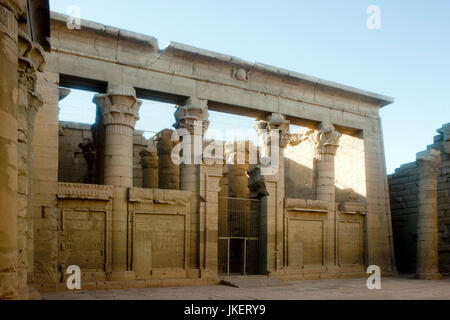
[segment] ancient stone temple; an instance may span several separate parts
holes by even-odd
[[[392,98],[278,68],[172,42],[166,48],[160,48],[156,38],[82,20],[80,29],[67,28],[67,16],[52,12],[50,22],[50,49],[47,53],[30,40],[22,50],[16,37],[26,36],[20,30],[2,40],[11,53],[1,58],[2,76],[0,142],[2,146],[0,173],[10,183],[0,185],[0,294],[1,298],[16,297],[20,288],[29,283],[43,290],[66,289],[67,267],[75,264],[82,270],[82,289],[214,284],[225,274],[258,274],[283,279],[303,279],[363,276],[368,265],[379,265],[384,275],[395,273],[395,268],[389,199],[379,109],[393,102]],[[253,117],[259,141],[211,141],[204,138],[210,125],[209,110]],[[58,121],[58,102],[70,94],[70,87],[95,92],[96,122],[92,125]],[[172,103],[176,107],[173,126],[147,139],[135,128],[144,98]],[[12,25],[21,21],[21,11],[7,5],[16,1],[2,1],[2,20]],[[32,70],[29,81],[19,78],[20,70]],[[294,133],[294,125],[302,128]]]
[[[44,75],[45,55],[49,53],[50,46],[46,38],[50,36],[49,23],[49,9],[47,1],[1,0],[0,7],[0,171],[0,298],[26,298],[33,295],[30,285],[34,282],[35,271],[34,266],[35,249],[34,234],[34,218],[35,214],[33,206],[34,192],[34,166],[33,145],[40,140],[34,139],[35,131],[39,129],[35,124],[37,113],[45,102],[45,93],[39,90],[39,84],[46,80]]]
[[[395,252],[398,270],[407,273],[415,273],[416,278],[437,279],[441,278],[441,273],[450,273],[450,239],[449,235],[450,227],[450,122],[437,130],[439,134],[434,137],[433,144],[429,145],[426,150],[417,154],[417,161],[405,164],[396,169],[394,174],[388,176],[392,212]]]

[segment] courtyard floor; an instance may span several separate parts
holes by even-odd
[[[239,288],[223,285],[192,287],[150,288],[143,289],[139,288],[114,290],[73,291],[55,292],[41,292],[42,298],[46,300],[109,300],[113,299],[132,300],[236,300],[240,299],[251,300],[269,299],[274,300],[283,300],[338,299],[378,300],[439,299],[450,300],[450,277],[445,277],[441,280],[414,280],[407,276],[400,276],[381,278],[381,289],[369,290],[366,285],[367,278],[289,281],[280,286],[248,286]]]

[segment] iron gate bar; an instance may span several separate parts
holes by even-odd
[[[230,275],[232,263],[231,254],[235,249],[241,258],[237,260],[233,259],[238,264],[234,267],[239,267],[240,273],[244,275],[248,274],[247,269],[250,265],[253,267],[249,273],[257,272],[260,258],[259,246],[260,220],[260,205],[261,201],[258,199],[236,198],[230,197],[219,197],[219,231],[218,244],[219,250],[218,259],[220,272],[225,272]],[[230,242],[233,240],[243,240],[234,245]],[[223,241],[228,241],[225,248]]]

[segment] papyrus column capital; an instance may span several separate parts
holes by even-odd
[[[313,146],[314,147],[316,156],[319,156],[325,154],[331,155],[335,155],[336,152],[339,145],[339,140],[342,134],[335,130],[334,126],[332,125],[330,121],[324,121],[319,125],[318,129],[314,133],[309,136],[309,139]]]
[[[148,148],[143,148],[139,153],[141,160],[141,164],[143,169],[152,168],[158,168],[158,158],[157,151],[155,150],[151,150]]]
[[[36,72],[38,71],[42,72],[45,65],[45,61],[44,50],[38,43],[32,42],[28,35],[19,29],[18,32],[18,50],[19,66],[18,70],[19,74],[19,83],[23,85],[33,92],[35,90],[36,76]]]
[[[258,136],[263,137],[268,140],[267,141],[268,146],[271,143],[270,138],[270,132],[276,130],[279,134],[279,145],[281,148],[285,148],[289,142],[290,138],[289,129],[290,121],[286,120],[285,116],[279,113],[272,113],[267,116],[265,120],[257,121],[254,127],[257,132]]]
[[[110,125],[123,125],[134,129],[136,123],[139,118],[138,114],[142,101],[136,98],[135,88],[128,86],[121,85],[110,88],[106,94],[96,94],[93,99],[93,101],[100,109],[103,124],[107,126]]]
[[[187,129],[192,135],[199,131],[203,135],[205,134],[210,124],[208,111],[207,100],[195,98],[189,98],[183,106],[178,106],[176,111],[174,115],[176,121],[173,127],[177,129]]]

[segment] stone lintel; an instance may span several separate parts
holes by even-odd
[[[367,210],[367,206],[365,203],[347,202],[343,202],[339,204],[339,210],[344,213],[350,213],[348,214],[356,213],[354,214],[358,213],[364,215],[366,214]]]
[[[191,198],[191,193],[190,191],[166,189],[152,189],[133,187],[128,189],[128,200],[131,202],[154,203],[165,204],[186,204],[190,202]]]
[[[113,197],[113,193],[114,187],[106,185],[87,184],[67,183],[58,183],[57,198],[62,199],[80,199],[101,200],[108,201]]]
[[[285,201],[285,209],[289,210],[298,211],[305,211],[318,210],[321,212],[328,212],[328,202],[320,200],[305,199],[293,198],[286,198]]]

